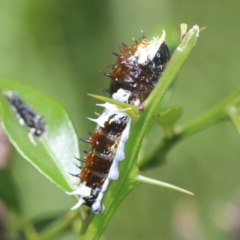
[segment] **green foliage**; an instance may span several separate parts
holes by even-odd
[[[175,106],[177,107],[171,107],[163,110],[159,113],[157,113],[154,117],[155,120],[162,126],[165,131],[166,135],[166,137],[170,137],[174,134],[173,132],[174,126],[178,119],[181,117],[182,113],[182,109],[183,108]]]
[[[14,180],[9,172],[9,171],[0,169],[0,200],[9,208],[13,210],[18,213],[22,212],[21,211],[20,198],[19,200],[18,190],[14,181]]]
[[[1,108],[1,117],[2,125],[9,139],[21,155],[41,173],[59,187],[66,191],[73,189],[74,179],[67,173],[72,170],[72,159],[79,156],[77,137],[70,120],[66,112],[58,103],[31,87],[9,79],[0,79],[0,86],[1,92],[0,96]],[[34,138],[36,145],[30,140],[27,129],[23,126],[19,124],[17,119],[10,105],[3,95],[3,93],[8,91],[15,91],[25,102],[30,103],[30,107],[37,111],[43,117],[46,124],[46,132],[41,139]]]
[[[240,88],[226,99],[195,120],[185,125],[179,127],[175,124],[182,114],[182,107],[172,107],[158,111],[159,106],[162,102],[164,96],[173,82],[184,63],[193,49],[199,34],[199,27],[195,26],[186,33],[186,25],[182,25],[182,31],[181,42],[175,51],[165,71],[156,87],[143,105],[144,111],[140,111],[135,107],[96,95],[90,95],[100,100],[111,102],[116,105],[123,111],[127,112],[132,119],[132,123],[130,136],[125,149],[126,160],[121,163],[119,167],[121,177],[117,181],[113,181],[104,199],[104,203],[106,207],[105,211],[101,215],[88,214],[82,211],[82,217],[85,221],[82,222],[80,237],[81,240],[90,240],[99,239],[111,218],[123,200],[128,194],[139,182],[167,188],[191,194],[190,192],[166,183],[139,175],[139,169],[145,169],[162,162],[169,151],[177,142],[185,138],[222,120],[231,120],[238,130],[240,129],[239,112],[239,106]],[[72,163],[73,157],[79,157],[77,136],[70,120],[64,109],[57,103],[48,97],[31,87],[9,79],[0,79],[0,86],[1,93],[8,91],[14,91],[40,115],[43,116],[46,126],[46,132],[43,137],[39,138],[34,137],[35,146],[29,137],[28,131],[24,126],[20,125],[10,105],[2,94],[0,94],[0,101],[1,123],[9,139],[20,154],[34,167],[48,179],[64,191],[69,191],[74,188],[75,180],[67,173],[75,171]],[[34,223],[29,223],[22,227],[27,240],[43,240],[52,239],[59,234],[69,230],[80,217],[78,211],[74,211],[62,217],[56,217]],[[137,164],[138,154],[145,134],[150,126],[152,119],[159,123],[165,131],[165,136],[159,141],[154,149]],[[19,213],[21,208],[19,199],[13,181],[8,173],[4,171],[0,171],[0,197],[7,206]],[[39,233],[35,233],[35,229],[39,224],[42,226]]]

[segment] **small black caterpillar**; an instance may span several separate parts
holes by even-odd
[[[90,144],[90,148],[85,157],[79,160],[84,163],[84,166],[79,174],[75,175],[80,178],[81,182],[77,189],[69,194],[77,195],[81,196],[78,202],[72,209],[75,209],[82,205],[86,205],[95,213],[100,213],[104,211],[104,207],[102,200],[111,180],[116,180],[119,176],[118,166],[119,162],[125,159],[124,147],[129,135],[131,120],[127,114],[119,111],[115,105],[109,103],[97,104],[105,109],[98,119],[89,119],[97,123],[97,127],[89,139],[84,141]],[[109,73],[101,73],[107,76],[112,80],[108,91],[113,99],[136,106],[140,106],[149,95],[157,83],[159,78],[165,69],[170,57],[170,52],[165,42],[165,31],[159,39],[158,37],[149,42],[144,33],[140,40],[134,42],[136,43],[129,47],[122,43],[121,45],[120,54],[112,53],[117,56],[116,64],[111,67],[112,71]]]
[[[10,104],[16,116],[19,121],[19,123],[27,128],[29,132],[29,137],[31,141],[34,145],[36,144],[32,137],[32,135],[36,136],[38,138],[42,136],[45,131],[45,124],[43,118],[40,116],[22,100],[17,94],[17,93],[10,91],[6,91],[8,92],[3,92],[3,94],[6,98]]]

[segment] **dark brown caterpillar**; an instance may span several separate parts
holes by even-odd
[[[68,193],[81,196],[78,202],[72,209],[76,209],[83,204],[88,206],[94,213],[100,213],[104,210],[104,206],[102,200],[111,180],[115,180],[119,178],[118,166],[119,162],[125,159],[124,149],[129,133],[131,121],[130,117],[125,113],[119,111],[115,105],[108,103],[99,105],[105,108],[102,114],[98,119],[89,119],[96,122],[97,126],[89,140],[83,140],[90,144],[90,148],[85,157],[79,160],[84,162],[84,166],[79,174],[75,175],[82,181],[79,186],[74,192]],[[124,44],[121,44],[120,54],[114,53],[117,57],[116,65],[111,66],[112,70],[109,74],[101,72],[112,80],[110,87],[108,91],[113,99],[123,102],[138,106],[147,98],[155,86],[164,70],[170,58],[170,54],[167,45],[164,43],[165,39],[165,31],[160,38],[153,38],[153,41],[148,42],[144,33],[140,40],[135,42],[132,46],[128,47]]]

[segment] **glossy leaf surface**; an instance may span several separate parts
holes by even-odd
[[[67,113],[58,103],[31,87],[9,79],[0,79],[0,85],[1,121],[4,129],[10,141],[21,155],[33,166],[41,173],[55,184],[64,190],[68,191],[74,188],[74,183],[76,183],[76,179],[70,176],[68,172],[75,173],[77,170],[73,163],[75,157],[79,157],[77,137],[72,124]],[[28,129],[20,124],[11,106],[2,93],[12,91],[13,91],[32,109],[39,115],[43,117],[46,131],[41,138],[33,137],[36,144],[34,145],[30,138]]]

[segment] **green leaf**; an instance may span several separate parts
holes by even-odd
[[[130,116],[132,120],[136,121],[138,119],[139,111],[137,107],[123,102],[118,101],[113,99],[98,95],[92,94],[88,94],[88,96],[98,99],[102,101],[110,103],[115,105],[121,109],[118,110],[126,113]]]
[[[182,108],[177,106],[173,107],[170,107],[166,109],[165,109],[160,112],[156,114],[155,114],[154,118],[164,129],[173,128],[173,126],[181,116],[182,114]]]
[[[21,212],[21,206],[17,187],[14,181],[14,180],[10,174],[9,171],[0,169],[0,198],[7,207],[13,210],[18,213]]]
[[[19,153],[43,175],[65,191],[72,190],[76,181],[75,177],[70,176],[68,172],[75,173],[77,170],[73,163],[74,157],[79,157],[77,137],[72,124],[67,113],[58,103],[31,87],[9,79],[0,79],[0,87],[1,91],[0,95],[1,111],[1,119],[3,127],[9,139]],[[34,141],[38,144],[36,146],[31,142],[28,136],[28,131],[24,126],[20,125],[18,120],[9,103],[3,95],[2,93],[7,91],[15,91],[21,99],[44,119],[46,130],[46,132],[41,139],[34,137]]]

